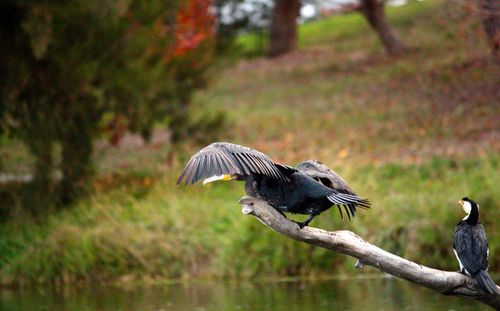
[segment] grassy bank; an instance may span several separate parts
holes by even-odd
[[[99,279],[130,278],[215,277],[244,277],[300,274],[315,275],[345,273],[353,270],[354,261],[328,251],[291,241],[265,228],[252,217],[243,216],[236,201],[242,194],[241,184],[227,183],[205,187],[175,188],[173,177],[164,177],[151,186],[144,197],[135,197],[118,189],[102,195],[98,194],[69,211],[53,216],[44,225],[22,222],[11,222],[1,229],[1,242],[3,274],[37,280],[95,278]],[[482,205],[483,223],[490,234],[492,270],[498,268],[500,240],[493,230],[499,225],[498,199],[494,194],[500,179],[498,172],[500,168],[500,156],[486,156],[478,159],[456,160],[437,158],[420,165],[398,164],[371,165],[355,168],[345,167],[341,170],[354,187],[373,201],[373,210],[360,211],[353,222],[342,222],[336,210],[326,212],[314,222],[315,226],[330,229],[344,228],[353,230],[368,240],[395,253],[431,266],[447,269],[455,269],[456,265],[451,249],[454,224],[464,215],[456,202],[464,194],[472,194]]]
[[[359,212],[353,222],[341,222],[337,211],[330,210],[313,221],[312,225],[332,230],[342,228],[353,230],[369,241],[388,250],[430,266],[446,269],[458,269],[451,249],[454,224],[464,216],[456,201],[466,194],[481,203],[482,221],[490,237],[492,271],[500,269],[500,240],[495,231],[500,225],[498,186],[500,182],[498,80],[498,69],[487,61],[488,54],[475,13],[440,1],[425,1],[390,9],[391,21],[411,50],[400,59],[391,59],[384,54],[376,37],[359,15],[349,14],[301,26],[301,50],[278,59],[242,59],[219,74],[207,89],[195,96],[193,110],[200,115],[215,110],[225,110],[233,126],[221,139],[252,146],[268,154],[277,161],[293,164],[308,158],[319,159],[343,175],[355,190],[373,202],[373,209]],[[354,263],[352,259],[285,239],[264,227],[252,217],[243,216],[236,202],[244,193],[240,183],[223,183],[202,187],[175,187],[175,180],[188,156],[200,146],[185,145],[185,154],[165,165],[166,144],[160,140],[149,146],[125,144],[118,148],[98,147],[99,176],[94,186],[94,194],[71,209],[50,215],[45,223],[38,224],[19,214],[0,226],[0,267],[3,280],[114,279],[189,277],[254,277],[305,274],[320,275],[352,272]],[[11,166],[23,161],[23,154],[3,152],[14,155]],[[247,36],[243,41],[250,45],[253,39]]]

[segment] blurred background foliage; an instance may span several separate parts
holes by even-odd
[[[288,35],[273,53],[271,28],[277,13],[272,1],[244,0],[110,1],[4,1],[0,4],[0,277],[3,283],[91,280],[97,281],[176,278],[307,276],[313,277],[354,272],[352,259],[280,237],[252,218],[242,216],[235,201],[244,194],[242,184],[234,182],[187,188],[174,186],[178,174],[192,153],[216,139],[235,142],[259,149],[277,161],[293,165],[310,157],[320,160],[344,176],[354,189],[374,202],[373,210],[361,211],[352,222],[341,222],[335,210],[323,213],[312,225],[331,230],[339,228],[353,230],[372,243],[402,256],[437,268],[458,270],[451,248],[454,224],[464,215],[455,202],[466,194],[481,203],[481,218],[490,239],[492,272],[500,267],[498,228],[500,224],[498,189],[500,174],[498,65],[495,61],[495,44],[484,30],[484,7],[474,3],[457,5],[443,0],[413,1],[395,7],[372,1],[349,2],[333,9],[324,1],[303,1],[295,14],[294,23],[274,32],[275,36]],[[387,41],[398,40],[396,54]],[[312,7],[316,14],[303,14]]]
[[[213,56],[214,37],[213,28],[214,19],[208,11],[210,3],[201,1],[167,1],[3,1],[2,6],[1,92],[2,98],[1,118],[3,135],[17,138],[26,144],[35,159],[33,181],[27,191],[25,206],[35,214],[43,211],[50,201],[58,201],[61,206],[68,203],[85,188],[86,183],[93,170],[91,160],[94,139],[104,132],[115,145],[127,130],[138,132],[147,140],[155,124],[161,121],[170,129],[173,143],[183,138],[190,124],[187,109],[192,92],[204,84],[204,73]],[[56,185],[51,181],[56,167],[62,176]]]

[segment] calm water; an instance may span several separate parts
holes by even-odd
[[[0,311],[24,310],[146,310],[162,311],[172,310],[202,311],[209,310],[256,310],[293,311],[344,310],[473,310],[491,310],[474,301],[452,297],[446,297],[397,279],[376,279],[361,279],[316,281],[256,282],[214,282],[165,285],[141,286],[128,288],[98,287],[83,289],[74,289],[54,290],[50,289],[24,290],[0,290]]]

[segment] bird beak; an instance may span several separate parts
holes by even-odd
[[[464,205],[464,201],[463,200],[459,200],[458,202],[462,207]]]
[[[251,197],[246,195],[244,196],[237,201],[237,203],[242,204],[247,204],[245,203],[249,200],[248,199],[253,198]]]
[[[220,180],[225,181],[229,181],[233,179],[231,175],[223,174],[225,175],[218,175],[207,178],[203,180],[203,185],[207,185],[206,184],[211,182]]]

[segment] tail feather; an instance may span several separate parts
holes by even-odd
[[[486,270],[480,270],[478,274],[475,277],[479,285],[484,292],[488,294],[494,294],[500,295],[500,291],[497,286],[493,280],[489,275]]]

